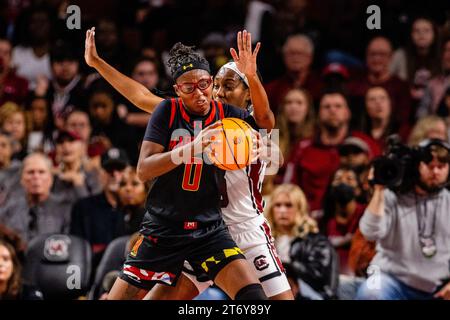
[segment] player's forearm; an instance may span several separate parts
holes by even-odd
[[[134,80],[124,75],[114,68],[101,58],[98,58],[95,63],[94,67],[106,81],[108,81],[114,88],[135,105],[139,108],[147,112],[153,112],[155,106],[159,104],[163,99],[151,93],[146,87]]]
[[[193,144],[189,144],[184,147],[178,148],[168,152],[154,154],[144,159],[139,161],[137,168],[138,177],[141,181],[145,182],[162,175],[174,169],[182,163],[184,158],[192,158],[189,156],[193,154]]]
[[[270,108],[269,101],[265,90],[261,82],[256,74],[253,76],[247,76],[249,83],[250,94],[254,110],[254,117],[259,127],[270,130],[274,128],[275,122],[275,118],[273,113]]]

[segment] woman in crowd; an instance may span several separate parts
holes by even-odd
[[[448,128],[446,123],[444,119],[436,115],[432,115],[421,118],[415,125],[412,130],[408,140],[408,145],[413,146],[417,146],[422,140],[426,139],[430,139],[434,138],[443,140],[448,142]]]
[[[372,87],[367,92],[365,98],[365,109],[362,127],[362,131],[375,140],[379,145],[381,150],[385,149],[386,138],[390,135],[398,132],[401,137],[406,141],[408,133],[408,128],[403,127],[399,128],[392,111],[392,101],[387,91],[381,87]]]
[[[53,116],[51,112],[49,112],[49,104],[46,98],[36,96],[31,98],[27,111],[29,115],[31,129],[28,135],[28,141],[27,152],[29,153],[37,151],[48,152],[52,150],[53,133],[54,127]]]
[[[431,78],[438,73],[440,66],[438,36],[437,28],[432,20],[426,17],[417,17],[413,22],[411,26],[410,40],[407,46],[404,48],[397,49],[394,53],[391,65],[391,71],[402,79],[408,81],[411,85],[411,96],[416,103],[423,97],[425,88]]]
[[[8,102],[0,107],[0,128],[5,132],[10,134],[15,141],[13,157],[14,159],[23,160],[27,153],[27,143],[28,133],[27,118],[25,113],[16,103]]]
[[[342,167],[337,170],[333,176],[325,194],[323,202],[323,216],[320,221],[321,229],[324,234],[326,234],[331,243],[339,254],[340,270],[340,274],[352,274],[348,264],[348,257],[351,243],[353,236],[357,230],[359,221],[365,209],[366,205],[357,201],[362,192],[357,173],[351,167]]]
[[[119,209],[124,213],[124,223],[120,225],[121,230],[117,234],[130,234],[138,232],[145,212],[145,201],[148,190],[147,186],[139,180],[135,167],[127,167],[123,173],[121,180],[119,181],[118,196]]]
[[[0,238],[0,300],[42,300],[42,293],[39,291],[23,284],[21,273],[22,267],[13,245],[1,237]]]
[[[316,299],[331,298],[335,295],[337,271],[336,256],[333,248],[325,236],[319,233],[318,225],[314,219],[309,216],[308,203],[304,193],[298,186],[291,184],[284,184],[276,187],[272,193],[266,212],[273,234],[277,251],[282,262],[287,265],[290,272],[300,283],[301,296]]]
[[[280,131],[280,148],[285,159],[288,159],[292,147],[300,140],[312,137],[315,126],[315,117],[312,96],[304,89],[296,88],[288,91],[285,97],[282,105],[279,109],[279,113],[277,117],[277,127]]]

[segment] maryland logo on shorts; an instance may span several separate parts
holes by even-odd
[[[130,254],[132,257],[136,257],[137,253],[138,250],[143,241],[144,237],[143,235],[139,235],[139,238],[138,238],[133,246],[132,250],[131,250]]]
[[[208,272],[211,267],[218,264],[222,261],[230,257],[238,255],[243,255],[243,253],[240,248],[236,247],[228,249],[224,249],[223,252],[209,258],[204,261],[201,265],[205,272]]]

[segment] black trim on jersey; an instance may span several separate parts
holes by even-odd
[[[260,278],[259,279],[260,282],[263,282],[271,279],[277,277],[281,276],[283,274],[279,271],[274,271],[276,272],[271,273]]]
[[[276,267],[277,271],[281,273],[280,267],[278,264],[277,259],[274,257],[272,249],[275,247],[271,246],[271,239],[269,239],[267,234],[266,233],[266,229],[262,226],[260,226],[260,228],[263,232],[265,236],[267,244],[272,260]]]
[[[258,216],[260,213],[255,202],[256,199],[255,198],[253,192],[252,184],[252,180],[250,176],[250,172],[252,165],[250,165],[246,167],[246,173],[249,185],[249,189],[250,191],[252,204],[253,208]]]

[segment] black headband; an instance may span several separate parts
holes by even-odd
[[[210,68],[208,63],[206,63],[199,61],[193,61],[188,63],[187,63],[180,66],[178,68],[172,75],[173,79],[175,80],[179,77],[186,72],[196,69],[201,69],[206,71],[211,74]]]

